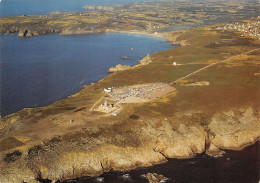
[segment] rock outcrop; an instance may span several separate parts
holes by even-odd
[[[146,65],[152,62],[153,60],[149,54],[141,60],[138,62],[142,65]]]
[[[18,32],[18,36],[21,37],[25,38],[26,37],[32,37],[33,35],[30,30],[21,30]]]
[[[111,73],[121,71],[128,70],[132,68],[131,66],[127,65],[125,65],[117,64],[116,67],[111,67],[107,72]]]
[[[209,125],[210,135],[209,137],[210,143],[217,147],[219,149],[225,149],[240,150],[252,143],[256,142],[259,138],[260,134],[260,119],[252,108],[242,108],[237,110],[233,110],[225,111],[222,113],[215,114],[212,119]]]
[[[206,154],[210,156],[218,157],[223,155],[225,152],[217,148],[214,144],[210,144],[206,151]]]
[[[134,67],[128,66],[130,65],[125,65],[117,64],[116,67],[111,67],[107,72],[111,73],[121,71],[132,69]],[[143,58],[143,59],[139,61],[140,65],[146,65],[152,62],[153,61],[152,57],[148,54],[148,55]]]
[[[85,26],[87,27],[69,27],[62,30],[60,34],[63,35],[68,35],[83,34],[92,34],[97,32],[96,27],[91,27]]]
[[[148,173],[144,175],[146,176],[145,177],[148,179],[149,183],[160,183],[160,182],[165,180],[168,179],[164,176],[156,173]]]
[[[188,158],[196,154],[197,154],[201,153],[205,151],[205,144],[207,136],[207,135],[203,128],[201,127],[191,126],[189,127],[182,124],[177,128],[179,129],[173,129],[169,123],[165,122],[162,126],[162,131],[165,133],[162,133],[157,137],[155,148],[154,146],[155,151],[159,152],[163,154],[168,158]]]

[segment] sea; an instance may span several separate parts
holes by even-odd
[[[37,107],[47,105],[56,101],[67,97],[75,93],[81,89],[83,85],[88,85],[101,79],[108,75],[107,70],[111,67],[119,64],[132,66],[138,64],[143,57],[149,54],[177,47],[172,45],[164,39],[145,35],[113,33],[107,34],[79,35],[70,36],[50,35],[37,36],[24,39],[17,37],[17,35],[0,35],[0,69],[1,79],[0,86],[1,102],[0,111],[2,117],[22,109],[30,107]],[[129,57],[123,60],[124,55]]]
[[[45,35],[23,39],[19,38],[15,34],[9,35],[0,35],[0,114],[2,117],[27,107],[36,107],[46,105],[71,95],[81,89],[83,85],[89,84],[95,82],[108,75],[107,70],[111,67],[117,64],[136,65],[140,59],[149,54],[168,49],[176,48],[164,39],[145,35],[123,34],[114,34],[81,35],[66,36],[54,35]],[[148,180],[143,175],[149,172],[161,174],[168,178],[163,182],[176,183],[259,183],[260,157],[259,151],[260,145],[258,142],[241,151],[228,151],[221,157],[211,157],[204,154],[200,154],[190,159],[171,159],[166,163],[145,168],[140,168],[130,171],[110,171],[98,177],[83,177],[65,181],[64,183],[74,182],[83,183],[94,183],[98,182],[111,183],[148,183]],[[132,2],[144,2],[144,0],[2,0],[0,3],[0,16],[19,16],[17,15],[45,14],[55,11],[87,11],[81,8],[88,4],[98,4],[103,5],[120,4]],[[129,56],[129,59],[122,59],[123,56]],[[42,180],[42,182],[51,182],[48,180]]]
[[[134,2],[138,2],[153,1],[151,0],[0,0],[0,15],[1,17],[6,16],[10,16],[31,15],[37,15],[46,14],[55,11],[86,11],[88,10],[81,8],[85,5],[107,5],[122,4]]]

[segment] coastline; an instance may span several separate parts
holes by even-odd
[[[112,171],[103,174],[97,177],[83,177],[69,180],[62,183],[69,183],[70,181],[74,181],[79,183],[83,183],[94,182],[100,180],[108,183],[125,181],[126,179],[129,181],[135,181],[136,183],[140,183],[147,182],[147,179],[143,176],[148,173],[155,173],[163,175],[167,178],[165,182],[188,182],[192,181],[197,182],[209,182],[215,179],[214,175],[219,177],[217,180],[224,182],[230,182],[234,181],[234,177],[236,177],[236,182],[242,183],[247,182],[251,182],[253,183],[258,181],[258,166],[259,158],[257,155],[259,151],[259,143],[252,145],[248,147],[242,151],[227,151],[220,157],[216,157],[208,156],[205,154],[199,154],[194,157],[187,159],[168,159],[168,162],[161,164],[155,165],[151,167],[146,168],[142,167],[129,171]],[[250,170],[250,174],[244,171],[239,174],[239,178],[237,177],[237,173],[241,169],[245,169]],[[209,168],[213,164],[218,167],[223,167],[217,170]],[[184,178],[189,176],[188,180]],[[201,172],[205,173],[200,176]],[[226,175],[228,170],[230,172]]]
[[[26,160],[26,153],[24,153],[21,159],[15,159],[15,161],[5,162],[7,168],[4,169],[4,175],[11,179],[17,171],[24,181],[33,182],[31,177],[37,178],[39,171],[42,179],[49,179],[55,181],[82,176],[96,176],[112,169],[117,170],[128,170],[143,166],[150,166],[166,161],[166,158],[188,158],[206,151],[209,144],[215,145],[215,150],[224,149],[233,149],[237,150],[242,149],[254,142],[258,141],[260,132],[257,127],[260,125],[252,104],[243,103],[237,110],[232,106],[226,109],[219,110],[209,117],[201,112],[194,109],[189,114],[177,112],[174,117],[159,118],[148,116],[143,115],[141,119],[136,121],[128,119],[128,115],[132,113],[133,109],[129,108],[130,113],[126,112],[126,118],[122,115],[117,118],[107,119],[116,122],[106,130],[96,126],[94,132],[86,130],[80,131],[80,135],[85,138],[78,139],[78,134],[70,134],[66,130],[70,138],[55,135],[56,137],[47,139],[37,148],[31,144],[17,149],[23,152],[30,148],[32,149],[28,152],[28,156],[32,157],[32,160]],[[97,97],[93,94],[98,90],[100,94],[103,87],[108,86],[113,80],[114,75],[120,75],[118,74],[111,74],[100,80],[95,84],[86,87],[70,97],[41,108],[28,110],[36,111],[23,115],[19,114],[26,111],[23,110],[7,116],[2,119],[9,125],[24,121],[27,123],[31,115],[33,120],[35,118],[34,114],[39,115],[37,111],[46,110],[51,106],[58,107],[62,101],[74,100],[78,102],[81,96],[89,96],[85,92],[91,90],[94,101]],[[158,64],[162,53],[152,54],[154,63],[142,67],[150,68]],[[99,119],[104,120],[100,114],[86,112],[82,114],[95,115],[94,121]],[[86,148],[85,144],[94,145],[84,139],[93,139],[95,148],[91,149]],[[58,154],[54,159],[50,156],[52,151],[56,152],[61,151],[61,147],[65,154]],[[22,173],[17,169],[16,165],[22,165],[27,173]],[[175,126],[176,119],[186,119],[185,124],[179,123]],[[55,118],[61,118],[64,122],[64,117],[55,114],[53,118],[51,114],[48,120]],[[75,146],[75,151],[71,153],[66,152],[66,148],[70,148]],[[107,133],[110,134],[108,140],[104,140],[102,136]],[[24,162],[36,166],[36,168],[28,168]],[[76,139],[74,144],[66,144],[71,142],[67,139]],[[140,128],[140,131],[128,133],[127,130],[135,130]],[[121,75],[127,75],[134,71],[125,71]],[[237,124],[232,118],[238,118],[241,123]],[[85,125],[80,124],[75,131],[76,132]],[[183,54],[175,50],[174,56]],[[73,113],[69,111],[63,114],[69,116]],[[1,122],[1,129],[5,129],[5,124]],[[113,140],[116,135],[120,135],[120,139]],[[107,155],[102,156],[102,152],[111,152]],[[84,104],[80,104],[76,109],[81,109]],[[192,40],[188,40],[193,44],[199,44]],[[169,67],[171,60],[167,62],[166,66]],[[1,176],[2,182],[4,183],[6,179]],[[45,160],[53,163],[49,164],[44,163]],[[204,117],[209,122],[205,125]],[[3,153],[1,158],[5,158],[6,153]],[[126,86],[130,83],[119,83]],[[170,95],[171,101],[176,99]],[[203,117],[196,116],[199,112]],[[126,128],[124,133],[119,131]],[[11,153],[13,149],[5,151]],[[18,118],[15,117],[16,114],[21,116]],[[121,121],[120,118],[124,119],[126,122]],[[16,180],[20,180],[20,178],[12,178]],[[139,66],[134,67],[141,70]],[[72,124],[65,124],[66,127]],[[206,36],[211,33],[206,32]],[[186,50],[183,46],[181,50]],[[201,88],[197,90],[203,92]],[[80,165],[79,162],[85,162]],[[42,155],[45,159],[41,159]],[[238,129],[242,131],[235,131]]]
[[[123,31],[121,32],[109,32],[99,33],[96,35],[105,34],[123,34],[128,35],[126,34],[133,35],[142,35],[150,37],[158,37],[151,34],[144,32],[137,32],[135,33],[131,32]],[[33,108],[42,107],[50,105],[60,100],[62,100],[70,97],[74,95],[78,95],[76,94],[85,87],[90,86],[91,84],[90,82],[89,84],[85,84],[80,86],[81,89],[78,91],[62,98],[57,100],[55,100],[45,105],[40,105],[42,104],[36,105],[35,104]],[[40,35],[38,36],[53,35],[62,37],[65,36],[65,37],[68,35],[63,35],[52,33],[48,34]],[[131,69],[138,67],[139,67],[143,64],[137,63],[136,64],[136,65],[131,66]],[[72,34],[71,36],[75,35],[75,36],[79,35],[86,36],[89,34]],[[96,83],[106,78],[107,76],[104,77],[96,81],[94,81],[94,83]],[[161,36],[157,38],[160,38],[164,39],[163,42],[167,42],[167,39],[164,37]],[[13,115],[12,114],[11,112],[10,114],[2,116],[2,118],[3,118],[9,115]],[[18,112],[24,110],[22,109],[19,110],[15,112]],[[112,68],[115,65],[111,65]],[[24,107],[26,108],[30,108],[32,107]],[[90,35],[94,35],[96,34],[92,34]],[[15,36],[14,34],[11,35]],[[140,60],[143,59],[142,57]],[[70,36],[69,34],[68,36]],[[120,61],[119,63],[121,63]],[[93,81],[92,83],[93,84]]]

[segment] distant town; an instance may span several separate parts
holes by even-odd
[[[254,21],[242,22],[238,22],[227,24],[226,25],[222,27],[218,27],[217,29],[224,30],[234,30],[238,31],[242,33],[241,36],[245,36],[256,37],[259,39],[260,39],[260,16],[258,16],[258,20]]]

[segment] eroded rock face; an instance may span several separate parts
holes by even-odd
[[[163,154],[168,158],[187,158],[193,156],[197,153],[201,153],[205,151],[205,144],[207,136],[207,135],[203,128],[201,127],[197,127],[193,126],[189,127],[184,125],[185,124],[180,124],[179,128],[175,130],[168,124],[164,122],[164,133],[160,134],[156,141],[155,150],[162,153]]]
[[[156,152],[149,148],[143,147],[138,148],[128,147],[124,148],[118,147],[111,145],[106,145],[89,152],[80,152],[62,153],[54,157],[48,157],[48,153],[44,153],[44,150],[40,150],[38,156],[31,157],[33,159],[27,158],[18,160],[14,162],[5,163],[4,168],[2,167],[0,179],[2,183],[17,182],[31,182],[35,180],[40,175],[42,179],[56,180],[54,181],[85,176],[96,176],[108,171],[112,169],[115,170],[130,170],[135,168],[139,166],[146,167],[151,166],[155,164],[166,162],[167,160],[164,156],[157,152]],[[20,173],[19,171],[24,171]]]
[[[50,179],[62,180],[64,177],[68,178],[72,178],[86,176],[96,176],[108,171],[112,169],[115,170],[130,170],[134,168],[138,165],[144,167],[151,166],[156,163],[161,162],[165,162],[166,160],[161,154],[145,148],[133,148],[129,147],[125,148],[120,148],[112,145],[109,145],[96,149],[96,151],[88,153],[81,152],[69,153],[63,155],[53,162],[51,166],[44,167],[40,167],[40,171],[42,172],[42,177]]]
[[[225,111],[222,113],[215,114],[212,119],[209,125],[210,132],[211,132],[209,137],[211,144],[214,144],[217,148],[222,149],[229,149],[238,150],[242,149],[248,145],[257,141],[260,135],[260,119],[252,108],[242,108],[237,110],[233,110]]]
[[[0,181],[3,183],[20,183],[24,182],[33,183],[39,182],[35,180],[38,176],[37,172],[34,171],[29,168],[28,167],[22,159],[19,160],[14,162],[8,163],[7,167],[6,165],[5,167],[2,162],[1,164],[2,164],[0,172]]]
[[[140,119],[128,121],[130,123],[118,124],[94,133],[82,132],[56,137],[41,144],[30,147],[21,147],[19,152],[10,150],[0,153],[0,181],[3,183],[36,182],[36,178],[48,179],[53,181],[62,180],[85,176],[97,176],[112,169],[115,170],[130,170],[139,167],[146,167],[167,161],[167,158],[188,158],[205,151],[211,155],[219,155],[222,153],[221,149],[241,149],[250,144],[255,142],[260,136],[260,125],[258,115],[253,108],[248,107],[239,109],[231,109],[213,114],[207,126],[200,126],[199,123],[190,125],[180,122],[183,117],[180,115],[168,120],[160,119],[148,119],[144,120]],[[125,131],[121,132],[123,126]],[[193,112],[188,115],[192,116]]]
[[[24,30],[21,30],[18,32],[18,36],[21,37],[25,38],[26,37],[32,37],[33,35],[30,30],[26,30],[28,29]]]

